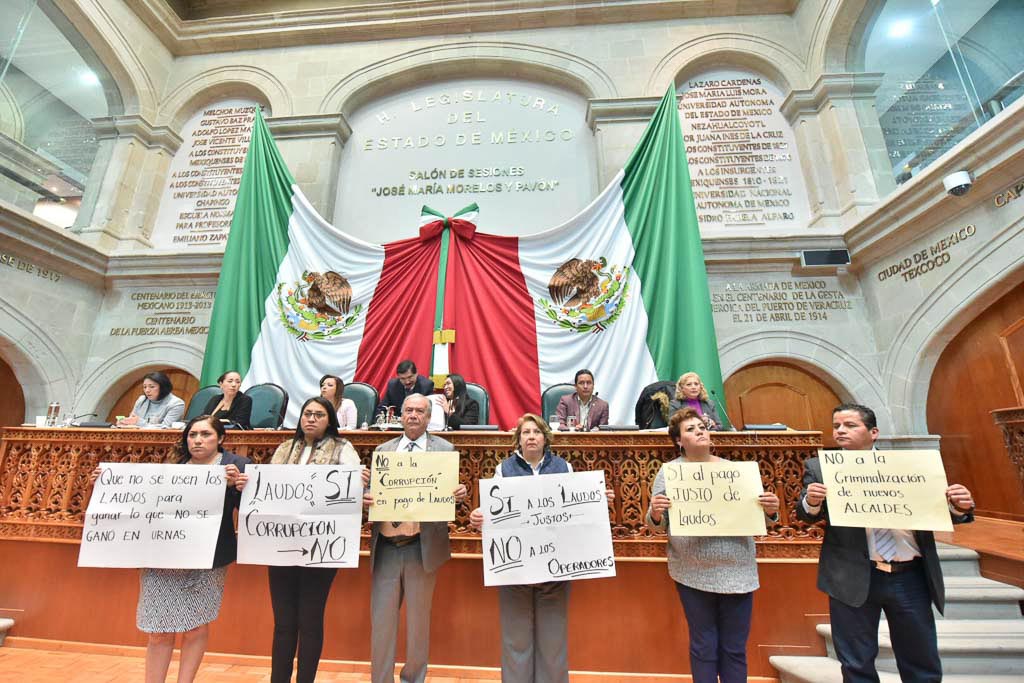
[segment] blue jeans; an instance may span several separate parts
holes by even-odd
[[[898,670],[902,680],[909,683],[937,683],[942,680],[941,663],[937,648],[936,628],[926,576],[923,566],[893,575],[873,568],[868,596],[863,606],[854,607],[830,597],[830,615],[833,638],[837,656],[842,665],[844,683],[878,683],[879,679],[875,664],[878,648],[878,631],[881,611],[885,611]]]
[[[753,602],[753,593],[729,594],[706,592],[675,583],[687,620],[689,629],[691,670],[694,683],[745,683],[747,679],[746,644],[750,632]]]

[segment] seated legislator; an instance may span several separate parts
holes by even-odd
[[[689,631],[689,651],[693,683],[744,683],[747,679],[746,647],[751,625],[754,590],[759,588],[755,543],[753,537],[733,536],[670,536],[667,543],[668,569],[682,604]],[[684,408],[670,416],[668,432],[680,455],[669,463],[698,462],[715,462],[723,459],[711,454],[711,441],[702,416],[691,408]],[[671,506],[671,499],[666,495],[665,474],[662,467],[655,478],[646,521],[651,531],[668,530],[669,522],[666,512]],[[775,493],[764,492],[758,498],[765,515],[773,521],[778,521],[779,499]]]
[[[609,406],[607,402],[597,397],[594,391],[594,380],[593,373],[587,369],[582,369],[576,372],[574,379],[575,393],[561,397],[556,410],[560,425],[566,425],[569,417],[574,418],[581,431],[588,431],[596,429],[600,425],[607,425],[609,420]]]
[[[145,374],[142,383],[143,394],[134,404],[131,415],[117,421],[117,427],[135,426],[157,428],[169,428],[176,422],[180,422],[185,412],[185,404],[182,399],[172,393],[173,387],[170,379],[164,372],[156,371]]]
[[[445,416],[445,425],[447,430],[459,430],[463,424],[476,425],[479,420],[479,406],[478,402],[470,398],[468,394],[465,380],[460,374],[450,374],[443,385],[443,393],[439,398],[439,404]]]
[[[297,649],[296,683],[314,683],[322,652],[325,607],[337,570],[331,567],[267,566],[274,625],[271,657],[271,683],[290,683]],[[279,445],[271,459],[271,464],[312,465],[358,465],[360,460],[352,444],[338,433],[338,418],[330,401],[323,397],[313,397],[306,400],[300,411],[300,420],[293,437]],[[243,490],[248,481],[248,475],[238,476],[237,489]],[[364,482],[368,480],[368,473],[363,475]]]
[[[502,683],[568,683],[568,607],[569,581],[550,581],[535,584],[498,586],[502,644]],[[518,420],[513,440],[514,452],[499,464],[494,473],[495,478],[569,473],[573,471],[571,464],[550,451],[552,432],[542,417],[527,413]],[[480,528],[485,518],[479,506],[471,512],[470,521],[475,528]],[[614,500],[614,491],[608,486],[606,496],[609,501]]]
[[[412,394],[418,394],[429,397],[434,391],[433,382],[427,377],[417,374],[417,369],[414,361],[406,359],[400,362],[396,369],[396,377],[389,380],[386,386],[381,403],[377,407],[376,414],[385,413],[389,407],[393,408],[395,413],[398,414],[406,397]]]
[[[715,402],[711,400],[705,387],[699,375],[695,372],[688,372],[679,377],[676,386],[675,397],[670,403],[669,408],[670,414],[685,408],[690,408],[697,412],[704,420],[708,430],[713,431],[722,429],[724,424],[718,414]]]
[[[945,597],[943,578],[933,532],[889,529],[831,526],[828,512],[830,488],[824,484],[819,457],[805,460],[804,488],[795,510],[798,518],[811,524],[824,519],[826,523],[818,567],[818,588],[829,596],[829,612],[835,651],[841,665],[844,682],[862,683],[879,681],[875,660],[879,649],[878,632],[881,612],[885,614],[896,664],[902,680],[920,683],[942,681],[942,669],[937,642],[937,632],[932,605],[943,614]],[[833,410],[833,438],[840,448],[846,450],[872,450],[879,433],[876,416],[872,409],[859,404],[841,404]],[[952,522],[956,524],[973,522],[974,503],[970,490],[959,484],[952,484],[945,491]]]
[[[192,419],[185,427],[178,448],[180,454],[178,464],[219,465],[224,467],[227,485],[221,522],[211,569],[175,569],[145,568],[141,570],[136,620],[138,629],[148,635],[145,663],[145,681],[152,683],[165,680],[172,657],[177,633],[182,633],[180,661],[177,677],[178,683],[190,683],[195,679],[209,639],[209,623],[217,619],[221,605],[227,568],[236,559],[237,545],[232,512],[238,508],[241,496],[235,485],[250,460],[223,450],[225,430],[220,421],[207,414]],[[102,473],[102,464],[91,473],[90,479],[93,484]]]
[[[205,406],[204,413],[210,415],[216,419],[232,423],[242,429],[250,429],[250,423],[252,404],[252,399],[240,391],[242,379],[238,371],[229,371],[222,374],[216,382],[223,393],[212,397]]]
[[[357,407],[352,399],[343,398],[345,383],[340,377],[331,375],[324,375],[320,380],[319,384],[321,396],[331,402],[335,409],[337,416],[340,430],[352,430],[357,429]]]

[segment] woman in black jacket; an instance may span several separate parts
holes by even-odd
[[[446,418],[446,425],[448,430],[459,430],[463,424],[476,425],[479,420],[479,403],[469,397],[464,378],[458,374],[450,374],[443,385],[443,394],[445,399],[442,403]]]
[[[217,381],[222,393],[212,397],[206,405],[203,412],[219,420],[223,420],[238,426],[243,429],[250,429],[252,402],[251,398],[240,391],[242,379],[238,371],[229,371],[222,374]]]

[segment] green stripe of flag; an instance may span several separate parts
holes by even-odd
[[[201,386],[213,384],[221,373],[236,369],[244,378],[250,366],[251,351],[258,337],[265,314],[265,303],[276,284],[277,271],[289,247],[288,226],[292,210],[292,188],[294,181],[258,108],[257,109],[217,288],[201,377]]]
[[[722,402],[724,398],[720,364],[705,263],[683,139],[679,123],[674,89],[670,86],[625,168],[622,184],[625,218],[635,249],[634,269],[642,284],[642,294],[649,321],[647,343],[660,380],[674,380],[688,370],[699,373],[709,393],[713,390]]]

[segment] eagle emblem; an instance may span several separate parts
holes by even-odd
[[[606,258],[601,257],[597,260],[572,258],[557,268],[549,280],[548,289],[550,300],[542,298],[537,301],[547,317],[560,327],[582,333],[599,333],[615,322],[621,314],[628,297],[629,284],[628,280],[629,266],[609,265]]]
[[[299,282],[291,283],[277,283],[277,302],[282,326],[300,341],[323,341],[339,336],[355,323],[363,309],[362,303],[352,307],[352,289],[348,280],[341,274],[331,271],[324,272],[304,271]]]

